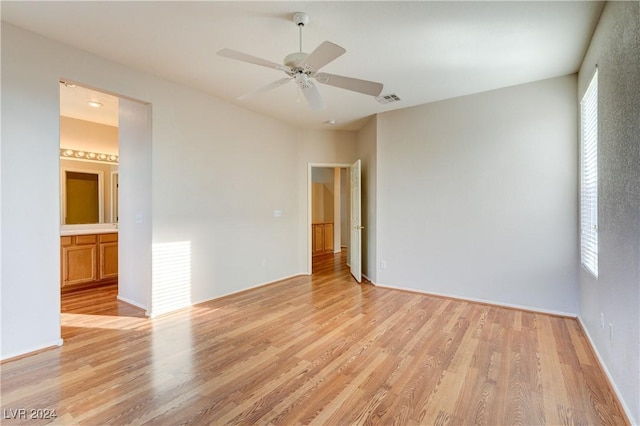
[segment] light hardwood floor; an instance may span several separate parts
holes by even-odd
[[[46,424],[50,420],[12,419],[18,409],[55,410],[57,424],[138,424],[159,425],[192,424],[324,424],[329,425],[390,424],[528,424],[628,424],[576,320],[353,283],[345,266],[345,256],[329,254],[314,258],[314,275],[294,278],[199,305],[150,320],[139,309],[115,301],[115,287],[64,294],[62,318],[65,345],[1,364],[2,424]]]

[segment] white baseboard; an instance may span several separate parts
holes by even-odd
[[[307,276],[312,274],[302,273],[297,273],[268,282],[245,288],[240,290],[210,298],[194,301],[189,304],[172,309],[168,311],[156,312],[150,311],[147,307],[132,301],[126,298],[119,296],[117,298],[122,301],[145,310],[145,315],[150,318],[154,318],[161,315],[173,312],[199,304],[204,303],[249,290],[273,284],[281,281],[300,276]]]
[[[363,279],[364,278],[371,283],[371,284],[376,285],[367,275],[363,274],[362,275]],[[392,287],[388,287],[386,288],[390,288]],[[383,287],[385,286],[380,286]]]
[[[222,295],[217,296],[210,298],[192,302],[192,306],[195,305],[204,303],[215,300],[235,294],[244,292],[248,290],[254,289],[270,285],[282,281],[301,276],[310,276],[310,273],[302,272],[304,273],[300,273],[294,274],[271,281],[265,283],[259,284],[252,286],[236,291]]]
[[[430,292],[408,288],[397,287],[378,284],[374,284],[378,287],[392,289],[400,290],[446,298],[459,300],[490,305],[539,313],[572,318],[577,318],[577,314],[539,308],[521,305],[493,301],[489,300],[472,298],[455,295],[446,294],[442,293]]]
[[[119,300],[130,305],[137,307],[146,311],[148,310],[147,306],[145,306],[139,303],[122,296],[118,295],[117,298]]]
[[[155,318],[160,315],[166,314],[177,311],[181,309],[188,308],[194,305],[192,303],[182,305],[173,307],[172,309],[166,311],[156,312],[145,310],[145,315],[149,318],[151,319]]]
[[[60,338],[52,342],[46,344],[30,347],[20,351],[3,355],[0,361],[10,360],[12,358],[18,357],[46,349],[55,347],[59,347],[63,345],[63,339]]]
[[[591,347],[597,358],[599,363],[605,374],[610,384],[628,419],[632,425],[636,425],[640,424],[639,420],[634,418],[630,410],[620,392],[614,380],[602,358],[586,326],[582,320],[582,319],[578,314],[577,319],[583,331],[586,336]]]

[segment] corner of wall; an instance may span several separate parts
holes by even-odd
[[[606,2],[580,68],[577,101],[583,95],[597,65],[598,71],[598,214],[598,255],[599,273],[597,278],[582,270],[579,277],[579,320],[598,358],[632,423],[640,423],[640,214],[640,170],[637,166],[640,161],[640,152],[637,148],[640,144],[640,98],[636,95],[640,83],[640,2]],[[607,326],[602,330],[601,320],[604,316],[604,324],[610,324],[616,330],[614,339]]]

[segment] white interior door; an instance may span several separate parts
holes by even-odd
[[[361,160],[357,160],[350,168],[350,189],[351,208],[350,231],[350,269],[351,273],[358,282],[362,282],[362,277],[361,262],[362,254],[361,235],[363,227],[361,221]]]

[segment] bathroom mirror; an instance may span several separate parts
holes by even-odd
[[[66,206],[65,224],[80,224],[99,223],[103,222],[102,205],[102,189],[101,174],[86,172],[78,172],[66,170],[64,175],[66,194]]]
[[[77,161],[61,158],[60,162],[61,194],[61,225],[67,225],[101,223],[117,223],[118,169],[117,164],[105,164]]]

